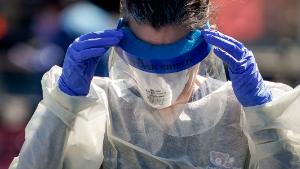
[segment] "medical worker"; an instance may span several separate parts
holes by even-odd
[[[241,43],[234,39],[219,32],[209,29],[208,21],[210,6],[209,0],[121,0],[121,15],[124,19],[118,25],[116,29],[86,34],[79,37],[68,48],[62,68],[55,66],[42,78],[43,97],[26,129],[26,140],[19,155],[11,164],[10,169],[129,169],[295,169],[300,168],[300,88],[293,89],[286,85],[263,81],[252,52]],[[110,54],[109,66],[110,74],[108,78],[93,77],[98,60],[109,50]],[[226,82],[223,63],[228,64],[228,69],[232,82]]]

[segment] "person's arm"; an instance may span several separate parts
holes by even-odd
[[[207,42],[215,46],[214,53],[228,65],[233,90],[238,100],[244,108],[243,117],[241,120],[243,130],[248,139],[251,157],[249,169],[293,169],[300,168],[300,87],[288,92],[289,88],[285,85],[274,84],[264,81],[260,73],[254,57],[253,53],[249,50],[240,42],[228,36],[216,31],[210,30],[203,30],[203,36]]]
[[[19,157],[15,158],[11,165],[9,169],[39,169],[46,168],[61,169],[62,167],[63,157],[65,144],[67,140],[69,132],[67,125],[65,124],[48,109],[45,103],[41,102],[38,106],[34,114],[26,128],[26,133],[25,142],[19,155]]]
[[[272,85],[274,86],[269,88],[271,89],[274,97],[272,102],[259,106],[245,107],[242,116],[241,122],[243,130],[248,139],[251,156],[249,169],[296,169],[300,168],[300,86],[294,90],[286,91],[280,90],[280,85]]]
[[[70,168],[74,169],[85,168],[99,168],[103,159],[102,148],[106,116],[108,110],[106,92],[102,89],[91,83],[95,72],[96,67],[100,59],[110,47],[117,45],[122,37],[122,32],[115,30],[108,30],[101,32],[94,32],[83,35],[78,38],[69,46],[64,60],[63,69],[55,67],[44,75],[42,82],[43,92],[43,98],[28,125],[26,129],[26,135],[25,142],[20,153],[19,157],[14,160],[11,165],[10,169],[47,169],[45,168],[53,169]]]
[[[100,145],[102,137],[99,131],[104,133],[104,126],[107,109],[105,101],[102,101],[106,98],[102,89],[96,87],[92,87],[90,95],[86,97],[76,97],[65,94],[57,87],[57,82],[60,76],[61,68],[55,66],[43,76],[42,82],[43,92],[43,99],[39,104],[36,110],[26,128],[25,142],[18,157],[14,159],[9,169],[43,169],[47,168],[56,169],[61,169],[63,165],[64,155],[66,153],[70,156],[64,149],[68,148],[65,143],[70,142],[75,147],[79,147],[83,145],[78,144],[80,141],[76,132],[86,132],[95,126],[99,127],[98,133],[83,139],[87,139],[93,137],[98,137]],[[99,121],[99,124],[93,125],[89,124],[89,120]],[[101,152],[97,152],[99,156],[98,161],[101,165]],[[97,111],[91,111],[97,106]],[[95,119],[87,119],[91,116]],[[98,113],[97,117],[94,113]],[[70,132],[71,133],[70,140],[69,138]],[[95,144],[91,144],[92,147]],[[85,153],[83,149],[83,154]]]

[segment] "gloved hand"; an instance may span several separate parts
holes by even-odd
[[[78,38],[71,44],[67,50],[64,61],[62,73],[59,80],[58,85],[61,90],[65,93],[72,96],[84,96],[88,94],[90,88],[90,84],[94,74],[97,65],[100,59],[106,52],[110,47],[118,44],[120,40],[123,36],[123,32],[116,30],[106,30],[108,31],[90,33],[83,35]]]
[[[258,69],[253,53],[246,48],[243,44],[234,39],[219,32],[212,30],[205,30],[202,32],[205,40],[216,47],[214,50],[215,54],[220,58],[228,65],[229,69],[229,74],[231,79],[234,92],[236,96],[239,101],[244,107],[260,105],[272,101],[272,95],[269,89],[265,85],[262,77]]]

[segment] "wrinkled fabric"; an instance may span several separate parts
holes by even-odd
[[[300,134],[299,116],[300,110],[300,86],[290,91],[288,87],[281,86],[282,84],[271,83],[266,85],[271,88],[275,99],[271,102],[265,105],[246,108],[245,107],[242,116],[241,123],[246,134],[252,156],[250,164],[250,168],[256,168],[263,169],[271,168],[294,169],[300,168]],[[284,91],[283,93],[280,89]]]
[[[205,42],[202,36],[201,30],[198,29],[190,31],[186,36],[173,43],[167,44],[152,44],[144,41],[135,36],[131,29],[125,25],[121,26],[124,21],[120,20],[118,30],[123,32],[123,37],[118,46],[113,49],[115,53],[111,55],[116,55],[124,61],[128,68],[127,72],[135,82],[143,99],[151,106],[158,109],[162,109],[174,105],[183,92],[189,93],[187,87],[191,86],[194,82],[195,76],[198,72],[199,68],[199,63],[209,55],[211,50],[211,45]],[[113,66],[118,68],[120,66]]]
[[[175,73],[159,75],[153,73],[149,73],[141,71],[133,67],[130,67],[134,78],[141,94],[141,95],[146,102],[153,107],[159,109],[168,107],[175,103],[180,95],[183,91],[187,83],[191,83],[192,74],[194,70],[194,67]]]
[[[119,169],[120,168],[139,168],[143,169],[154,168],[212,168],[216,167],[223,168],[243,168],[248,158],[248,147],[247,140],[240,127],[240,122],[241,106],[234,100],[227,99],[228,90],[217,91],[212,95],[203,96],[196,93],[193,97],[198,97],[199,101],[194,101],[189,103],[183,107],[183,113],[174,121],[164,114],[156,111],[145,103],[138,95],[137,91],[131,87],[132,92],[119,93],[111,86],[109,90],[110,95],[109,99],[111,104],[109,122],[104,142],[104,157],[103,168]],[[219,83],[218,85],[224,85],[215,80],[209,79],[204,83]],[[121,86],[125,88],[126,83],[122,82],[116,86]],[[172,122],[165,123],[169,120]],[[225,104],[219,104],[220,102]]]
[[[12,163],[10,169],[43,168],[65,169],[88,168],[92,169],[107,168],[155,168],[228,169],[248,168],[253,169],[299,169],[299,137],[300,127],[299,123],[300,87],[293,89],[283,84],[265,83],[272,91],[274,98],[272,102],[260,106],[243,108],[236,99],[230,82],[224,82],[212,76],[203,76],[197,86],[186,104],[179,104],[171,109],[157,110],[148,105],[142,98],[134,81],[124,65],[118,64],[123,62],[115,58],[111,58],[116,60],[111,62],[110,78],[93,78],[89,96],[83,97],[72,97],[64,94],[58,89],[57,84],[61,71],[59,67],[53,67],[43,78],[42,82],[44,94],[44,98],[37,109],[26,129],[26,140],[18,157]]]
[[[204,39],[209,43],[218,47],[214,49],[215,54],[219,57],[228,65],[229,69],[228,69],[230,77],[232,81],[232,85],[236,96],[241,104],[245,107],[255,106],[264,104],[272,101],[272,94],[270,90],[265,86],[264,81],[260,73],[256,62],[253,53],[248,49],[240,42],[228,36],[214,30],[206,30],[202,31]]]
[[[225,82],[221,80],[225,75],[223,67],[219,59],[211,54],[200,63],[188,69],[189,75],[189,79],[184,85],[183,89],[176,91],[178,93],[175,101],[171,103],[171,106],[158,109],[149,104],[147,98],[143,97],[144,92],[140,86],[138,77],[136,74],[136,69],[134,69],[123,60],[114,49],[112,49],[110,65],[111,69],[110,79],[117,81],[124,81],[129,87],[124,87],[121,91],[117,89],[118,93],[123,92],[125,93],[117,97],[122,97],[134,91],[136,97],[140,99],[140,109],[147,109],[151,107],[153,108],[144,114],[152,114],[157,116],[155,117],[156,123],[160,123],[160,126],[165,127],[164,131],[174,136],[182,137],[195,135],[206,129],[210,122],[205,122],[206,113],[207,113],[220,117],[224,111],[226,102],[223,98],[215,99],[215,102],[207,102],[207,99],[201,99],[205,96],[211,93],[221,87]],[[163,77],[167,79],[177,74],[186,73],[182,72],[178,72],[174,75],[173,73],[160,75],[152,75],[156,77]],[[184,125],[180,124],[179,126],[172,124],[175,123],[176,125],[178,117],[180,119],[189,119]],[[180,80],[175,78],[173,83],[184,83],[177,81]],[[137,99],[129,97],[126,101],[135,100]],[[202,110],[202,117],[199,116],[199,110]],[[161,81],[156,81],[148,83],[158,83]],[[217,120],[211,120],[213,125]],[[214,74],[216,78],[209,77]],[[227,98],[227,93],[224,93],[225,98]],[[147,87],[149,85],[145,85],[143,88]],[[205,108],[200,107],[205,105]],[[187,103],[194,103],[190,105]],[[120,87],[120,84],[116,85]],[[134,106],[134,103],[130,104]],[[202,104],[201,100],[204,101]],[[111,98],[112,96],[107,97]]]
[[[92,84],[90,94],[86,97],[73,97],[66,94],[58,89],[58,82],[61,72],[61,68],[54,66],[50,71],[44,75],[42,81],[43,95],[43,99],[39,104],[33,116],[27,126],[25,132],[25,142],[18,157],[15,158],[11,164],[10,169],[43,169],[47,168],[52,169],[70,168],[75,169],[79,169],[86,168],[88,162],[89,168],[99,168],[103,158],[102,147],[105,130],[106,112],[108,111],[106,97],[104,90]]]

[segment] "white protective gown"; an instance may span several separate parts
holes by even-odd
[[[19,155],[11,164],[10,169],[97,169],[101,167],[107,169],[148,169],[152,168],[169,169],[262,169],[296,169],[300,167],[300,87],[293,89],[283,84],[266,82],[267,86],[271,89],[274,97],[273,101],[264,105],[253,107],[242,108],[234,96],[230,82],[224,82],[211,78],[207,78],[198,90],[194,92],[191,101],[172,110],[171,114],[176,116],[169,116],[147,105],[141,97],[133,81],[126,77],[126,73],[122,75],[114,73],[117,66],[113,67],[110,72],[115,77],[105,78],[95,77],[92,81],[89,95],[85,97],[72,97],[61,92],[56,85],[61,73],[61,67],[54,66],[50,71],[45,74],[42,80],[43,98],[26,128],[25,142]]]

